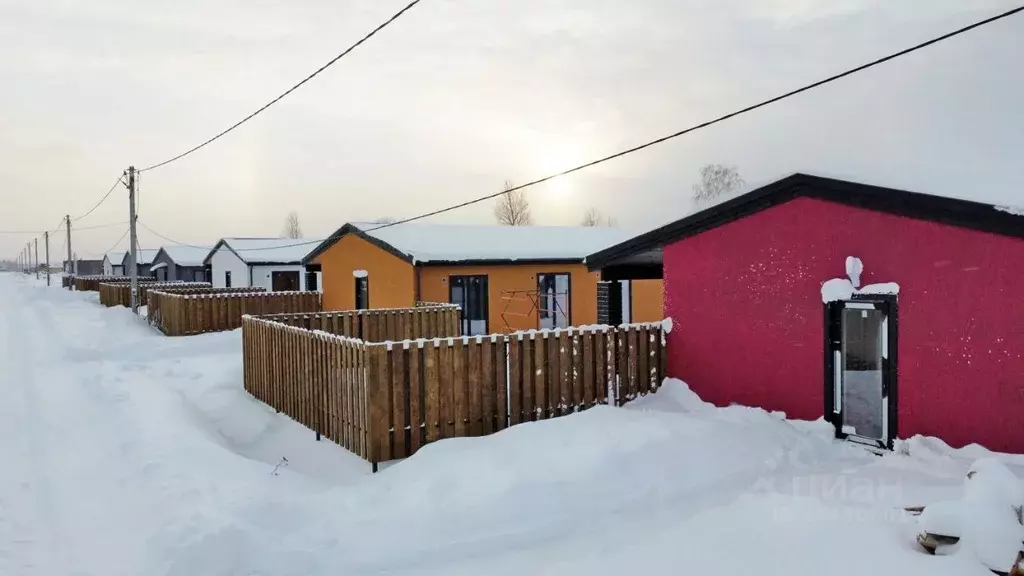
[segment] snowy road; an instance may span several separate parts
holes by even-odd
[[[599,408],[572,417],[519,426],[491,437],[443,441],[371,477],[368,464],[251,399],[242,389],[239,333],[172,339],[158,335],[123,309],[104,309],[91,295],[48,289],[20,276],[0,275],[0,574],[16,576],[406,574],[733,574],[754,569],[765,575],[829,572],[838,575],[877,572],[940,575],[987,574],[969,558],[924,556],[913,545],[914,524],[897,508],[958,496],[974,449],[958,453],[925,438],[910,442],[911,456],[876,457],[832,440],[827,425],[787,421],[759,410],[706,406],[679,384],[623,409]],[[290,463],[278,476],[270,473],[283,456]]]

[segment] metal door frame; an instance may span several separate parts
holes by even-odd
[[[836,438],[849,440],[891,450],[898,428],[898,314],[897,297],[893,295],[854,295],[851,300],[826,303],[824,313],[824,412],[826,420],[833,424]],[[883,335],[886,341],[886,353],[882,359],[883,433],[885,438],[875,440],[856,435],[849,435],[843,432],[843,408],[841,390],[837,401],[837,370],[842,368],[841,364],[837,366],[837,361],[842,362],[842,314],[848,304],[871,305],[874,309],[881,310],[886,316]]]

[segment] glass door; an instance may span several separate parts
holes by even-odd
[[[488,276],[450,276],[450,303],[459,305],[461,309],[462,335],[467,336],[488,334]]]
[[[889,448],[895,433],[895,323],[889,320],[895,312],[895,301],[848,301],[829,304],[829,367],[826,390],[831,420],[835,426],[837,437],[876,446]]]

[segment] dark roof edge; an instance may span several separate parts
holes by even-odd
[[[745,217],[801,196],[815,198],[854,207],[1024,239],[1024,217],[999,210],[996,205],[954,198],[925,194],[797,173],[747,193],[630,239],[588,256],[585,260],[590,271],[599,269],[621,258],[656,248]]]
[[[524,265],[578,265],[583,264],[583,258],[523,258],[521,259],[481,259],[417,261],[416,265],[421,267],[442,266],[472,266],[505,265],[511,266]]]
[[[412,263],[413,259],[410,255],[402,251],[390,244],[368,234],[353,224],[346,223],[322,242],[302,259],[301,264],[306,265],[311,263],[343,237],[348,234],[353,234],[375,246],[389,253],[406,262]]]

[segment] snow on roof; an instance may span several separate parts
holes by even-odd
[[[178,245],[173,245],[169,246],[163,246],[162,248],[171,260],[177,265],[191,267],[202,266],[204,260],[209,253],[212,247],[198,247]]]
[[[120,265],[128,252],[125,250],[120,250],[118,251],[112,251],[105,254],[104,256],[107,260],[113,264]]]
[[[373,238],[382,241],[419,262],[483,260],[583,260],[587,255],[628,239],[633,234],[620,229],[607,227],[519,226],[416,223],[407,223],[371,231],[377,224],[352,223],[354,226]]]
[[[136,264],[143,265],[148,265],[152,263],[158,251],[157,249],[138,249],[136,252]],[[125,251],[123,261],[127,261],[130,252]]]
[[[317,240],[285,238],[225,238],[221,240],[228,245],[246,263],[272,262],[277,263],[300,263],[304,257],[321,243],[322,239]]]

